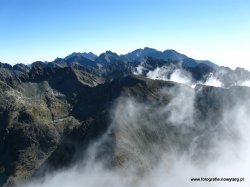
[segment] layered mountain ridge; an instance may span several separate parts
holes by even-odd
[[[136,50],[126,55],[118,55],[110,51],[97,56],[91,53],[74,53],[64,58],[58,58],[51,62],[35,62],[30,65],[17,64],[13,66],[0,63],[0,187],[18,186],[52,173],[58,170],[72,167],[88,157],[88,149],[106,133],[106,140],[98,144],[97,153],[90,159],[98,161],[104,159],[108,168],[121,168],[125,171],[133,166],[137,173],[141,175],[157,165],[163,154],[162,149],[168,153],[172,151],[172,145],[178,154],[191,154],[193,162],[204,162],[205,158],[213,158],[214,154],[210,149],[215,143],[213,138],[218,138],[225,132],[234,138],[235,132],[225,131],[226,127],[221,125],[224,119],[224,110],[229,109],[244,103],[249,103],[250,88],[239,84],[250,80],[250,72],[240,68],[233,70],[224,67],[220,67],[208,61],[198,61],[172,50],[162,52],[149,48]],[[207,86],[212,77],[224,84],[220,87]],[[175,77],[181,78],[190,82],[179,82]]]
[[[221,67],[207,60],[195,60],[174,50],[166,50],[162,52],[151,48],[147,47],[143,49],[138,49],[125,55],[119,55],[110,51],[106,51],[98,56],[92,53],[73,53],[64,58],[58,58],[51,62],[43,62],[39,61],[35,62],[30,65],[18,64],[12,66],[8,64],[0,63],[0,80],[9,79],[15,80],[16,79],[22,79],[28,75],[32,70],[40,68],[64,68],[83,69],[104,80],[111,80],[117,76],[124,76],[134,74],[138,67],[142,68],[144,76],[150,71],[152,71],[157,68],[166,67],[171,67],[171,69],[183,69],[191,74],[193,81],[205,81],[211,74],[224,83],[226,87],[234,85],[249,79],[250,75],[248,71],[241,68],[236,68],[236,71],[226,67]]]

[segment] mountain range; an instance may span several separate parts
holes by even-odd
[[[241,104],[249,101],[250,88],[239,84],[250,80],[250,72],[241,68],[232,69],[225,67],[221,67],[209,61],[202,61],[193,59],[173,50],[160,51],[150,48],[136,50],[125,55],[118,55],[110,51],[103,53],[98,56],[92,53],[74,53],[64,58],[58,58],[51,62],[44,62],[38,61],[29,65],[19,64],[12,66],[8,64],[0,63],[0,187],[17,186],[52,173],[63,168],[69,168],[87,158],[87,149],[108,132],[109,139],[101,143],[93,159],[100,160],[105,159],[105,164],[109,168],[121,168],[126,169],[135,165],[139,173],[143,173],[153,167],[161,157],[160,150],[164,144],[164,151],[170,151],[174,144],[174,150],[181,154],[188,153],[192,150],[197,150],[191,158],[196,162],[202,162],[207,158],[214,155],[209,151],[213,143],[211,137],[218,137],[226,131],[222,125],[224,108],[233,108],[237,103]],[[189,79],[194,86],[173,80],[173,76],[183,76],[177,72],[185,74],[184,79]],[[212,77],[224,85],[216,88],[206,84]],[[140,126],[131,131],[131,124],[142,124]],[[139,117],[134,120],[130,121],[138,109]],[[178,114],[173,118],[171,114],[176,110]],[[194,148],[191,142],[195,141],[199,138]],[[133,103],[140,103],[133,108]],[[192,115],[186,116],[192,110]],[[156,113],[160,107],[161,112]],[[143,156],[150,154],[149,158]],[[184,106],[189,106],[186,111]],[[185,127],[185,132],[181,127]],[[173,108],[164,108],[169,106]]]
[[[236,68],[236,71],[226,67],[221,67],[207,60],[196,60],[189,57],[174,50],[166,50],[162,52],[151,48],[145,47],[147,48],[135,50],[125,55],[119,55],[111,51],[107,51],[98,56],[92,53],[73,53],[63,58],[57,58],[51,62],[46,62],[38,61],[29,65],[19,64],[12,66],[8,64],[0,63],[0,80],[10,79],[13,81],[27,77],[27,73],[31,73],[34,69],[41,68],[62,68],[69,67],[75,69],[84,69],[94,75],[104,80],[111,80],[117,76],[122,76],[134,74],[135,71],[138,66],[144,67],[144,75],[153,70],[157,67],[170,66],[175,69],[183,69],[191,73],[193,81],[205,81],[212,73],[218,79],[224,83],[226,87],[230,86],[249,79],[250,76],[248,71],[241,68]],[[93,82],[93,86],[99,83]]]

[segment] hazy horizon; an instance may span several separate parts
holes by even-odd
[[[0,31],[0,62],[12,64],[21,63],[30,63],[36,61],[51,61],[58,57],[64,57],[74,52],[91,52],[98,54],[110,50],[119,54],[124,54],[138,48],[150,47],[159,50],[173,49],[192,58],[200,60],[209,60],[219,65],[234,68],[238,66],[250,70],[250,25],[249,21],[250,17],[250,2],[242,0],[237,1],[229,0],[206,0],[202,1],[196,0],[169,0],[165,1],[159,0],[125,0],[121,1],[109,0],[104,1],[98,0],[70,0],[72,1],[64,0],[39,0],[35,1],[29,0],[0,0],[0,23],[2,27]]]

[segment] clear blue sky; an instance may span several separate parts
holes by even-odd
[[[13,64],[21,62],[28,63],[37,60],[52,60],[57,57],[63,57],[73,52],[86,52],[91,51],[98,54],[107,50],[111,50],[119,54],[127,52],[137,48],[142,48],[146,46],[155,48],[160,50],[169,49],[174,49],[180,52],[197,59],[209,59],[220,65],[250,67],[250,0],[0,0],[0,62],[4,62]]]

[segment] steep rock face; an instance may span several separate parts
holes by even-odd
[[[1,95],[0,99],[1,103],[0,114],[1,122],[0,135],[1,133],[0,149],[2,153],[0,157],[1,175],[1,184],[11,185],[30,177],[35,169],[39,167],[42,162],[50,155],[60,142],[61,138],[76,126],[80,125],[80,121],[69,115],[70,109],[70,104],[66,101],[66,96],[55,90],[52,90],[47,81],[44,82],[36,83],[23,83],[15,89],[8,86],[4,83],[1,83]]]
[[[77,97],[82,92],[86,92],[91,88],[88,86],[93,86],[99,83],[100,79],[88,72],[76,70],[69,68],[52,68],[35,66],[31,69],[22,81],[21,77],[17,80],[15,74],[11,74],[10,80],[16,81],[15,84],[10,84],[10,82],[5,80],[0,82],[1,89],[0,100],[0,117],[1,121],[0,132],[1,139],[0,144],[0,150],[2,154],[0,156],[0,184],[9,186],[20,182],[31,177],[33,173],[53,152],[57,148],[64,136],[68,134],[76,127],[80,126],[83,122],[78,120],[73,116],[72,111],[77,103]]]

